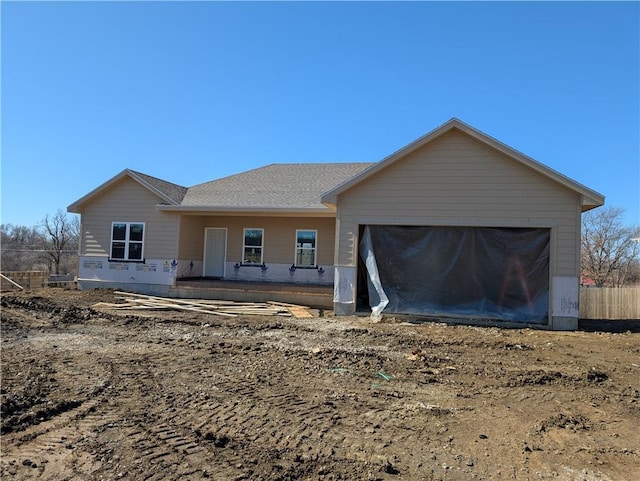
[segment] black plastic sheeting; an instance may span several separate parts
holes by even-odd
[[[366,265],[369,289],[369,301],[372,308],[372,317],[379,319],[381,312],[430,315],[448,317],[468,317],[528,323],[547,323],[549,304],[549,270],[550,230],[542,228],[429,227],[419,226],[384,226],[373,225],[365,227],[360,246],[360,254]]]

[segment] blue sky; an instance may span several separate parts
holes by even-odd
[[[454,116],[606,196],[607,205],[626,208],[625,222],[640,225],[640,76],[640,4],[636,2],[406,2],[303,3],[295,2],[1,2],[2,223],[30,226],[63,208],[127,167],[185,186],[189,186],[271,163],[378,161]]]

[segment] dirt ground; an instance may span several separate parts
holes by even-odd
[[[363,317],[333,318],[330,312],[310,319],[252,316],[224,318],[208,314],[162,311],[99,311],[89,307],[99,301],[116,302],[113,291],[40,290],[2,295],[1,479],[86,480],[543,480],[640,480],[640,331],[637,321],[583,325],[587,330],[568,332],[459,326],[394,318],[376,324]]]

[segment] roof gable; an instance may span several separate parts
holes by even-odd
[[[157,178],[128,169],[125,169],[118,174],[102,184],[90,192],[67,207],[68,212],[80,213],[83,205],[110,189],[125,177],[131,178],[142,186],[158,196],[162,202],[171,205],[179,205],[187,191],[186,188]]]
[[[188,189],[184,187],[138,172],[130,170],[129,172],[142,184],[159,194],[171,203],[173,204],[177,204],[181,203]]]
[[[388,167],[413,152],[449,132],[455,129],[469,136],[479,142],[504,154],[517,163],[570,190],[580,195],[582,199],[582,209],[585,211],[604,204],[604,197],[600,194],[546,166],[455,118],[454,118],[444,124],[390,155],[381,161],[373,165],[339,185],[323,194],[321,200],[325,205],[335,205],[340,194],[365,181],[373,175]]]

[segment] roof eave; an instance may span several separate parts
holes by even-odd
[[[333,204],[337,203],[338,195],[352,187],[368,177],[385,168],[390,164],[419,148],[440,135],[454,127],[456,122],[461,122],[456,119],[451,120],[424,135],[402,148],[394,152],[380,161],[367,168],[334,188],[324,193],[321,198],[322,203],[328,204]]]
[[[68,206],[67,207],[67,211],[71,213],[76,213],[80,214],[82,211],[81,207],[84,204],[116,183],[124,177],[131,174],[128,169],[124,169],[113,177],[109,179],[85,195]]]
[[[171,205],[177,205],[178,203],[173,199],[165,194],[154,186],[143,179],[136,175],[136,173],[131,171],[127,169],[131,177],[153,193],[170,204]]]
[[[98,195],[105,191],[125,177],[127,176],[141,185],[171,205],[176,205],[176,202],[172,199],[147,182],[142,179],[129,169],[125,169],[120,172],[94,189],[84,196],[74,202],[67,207],[67,212],[81,214],[82,210],[82,206]]]
[[[323,196],[321,200],[322,203],[329,209],[333,212],[335,213],[337,210],[337,198],[326,198]]]
[[[326,205],[336,204],[340,194],[403,157],[422,147],[438,137],[451,130],[456,129],[512,158],[543,176],[583,196],[583,206],[588,206],[587,210],[604,204],[604,196],[597,192],[569,178],[532,158],[512,148],[498,140],[472,127],[456,118],[452,118],[447,122],[386,157],[382,160],[323,194],[320,201]],[[584,204],[585,200],[593,204]]]
[[[590,206],[587,210],[593,208],[598,207],[604,204],[604,196],[597,192],[553,169],[507,145],[502,142],[459,121],[456,128],[497,150],[507,156],[512,158],[541,175],[582,196],[582,206]]]
[[[323,207],[315,208],[316,207],[309,208],[263,207],[214,206],[200,205],[187,206],[181,205],[171,205],[157,204],[156,209],[163,212],[170,212],[201,215],[223,215],[227,216],[234,215],[278,216],[283,217],[295,217],[303,215],[313,217],[335,217],[335,212],[328,208]]]
[[[582,194],[581,199],[581,212],[585,212],[604,205],[605,201],[605,197],[599,194],[595,196],[587,195]]]

